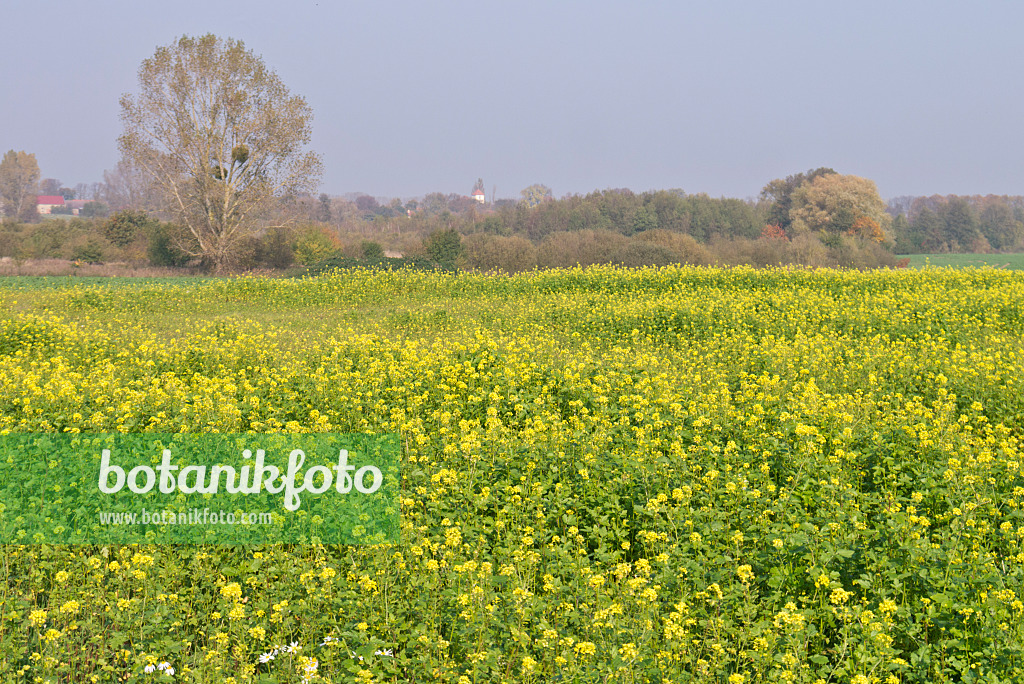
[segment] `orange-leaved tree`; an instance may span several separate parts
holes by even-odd
[[[764,226],[760,235],[760,239],[769,240],[779,240],[790,241],[785,230],[780,225],[768,223]]]
[[[881,244],[885,238],[884,234],[878,221],[866,216],[862,216],[857,218],[846,233],[849,235],[868,239]]]

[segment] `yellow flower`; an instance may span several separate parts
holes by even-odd
[[[240,584],[236,582],[233,582],[226,585],[220,589],[220,592],[223,597],[230,599],[237,600],[241,598],[242,593]]]
[[[897,604],[891,599],[884,599],[879,605],[879,611],[887,615],[891,615],[898,610]]]
[[[618,652],[621,658],[626,661],[631,661],[636,658],[639,652],[634,643],[630,642],[622,645],[618,650]]]
[[[154,565],[154,557],[151,555],[136,553],[132,559],[132,563],[137,566],[143,566],[148,567]]]

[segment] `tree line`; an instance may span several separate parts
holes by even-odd
[[[884,205],[870,181],[825,170],[814,170],[768,183],[757,201],[710,197],[677,189],[642,192],[613,189],[555,199],[549,195],[532,205],[526,200],[483,205],[456,194],[433,193],[419,200],[378,200],[362,194],[352,198],[303,195],[276,201],[265,216],[265,224],[238,240],[227,259],[230,269],[309,267],[328,262],[345,265],[386,260],[386,253],[423,263],[454,267],[514,271],[533,268],[608,263],[636,266],[673,263],[765,265],[787,263],[821,266],[871,267],[897,265],[899,253],[1008,250],[1020,247],[1024,214],[1022,197],[938,197],[898,198]],[[187,266],[215,270],[216,263],[201,256],[202,249],[191,232],[168,216],[142,209],[121,209],[109,215],[22,223],[9,216],[0,229],[0,257],[142,262],[159,266]],[[439,250],[439,235],[458,243]],[[145,207],[145,194],[135,193]]]
[[[994,251],[1024,251],[1024,196],[980,196],[934,195],[926,197],[899,197],[890,201],[889,210],[894,216],[895,249],[902,253],[940,253],[947,252],[984,253]]]
[[[291,94],[274,72],[240,41],[208,35],[182,38],[160,48],[139,67],[139,92],[121,97],[120,163],[95,187],[91,221],[77,219],[64,226],[35,225],[33,194],[43,188],[72,192],[53,178],[41,183],[34,155],[10,150],[0,164],[0,200],[5,218],[0,238],[0,256],[61,254],[78,260],[146,258],[162,265],[189,265],[219,272],[260,267],[283,268],[342,259],[370,261],[390,258],[388,250],[447,267],[518,269],[591,263],[796,263],[863,267],[896,265],[896,252],[1024,250],[1024,208],[1019,198],[898,198],[886,205],[871,180],[822,167],[767,182],[757,199],[718,198],[676,190],[640,192],[617,188],[555,199],[549,187],[537,183],[521,191],[520,198],[483,204],[463,195],[438,193],[407,201],[359,195],[348,199],[315,194],[323,164],[309,148],[313,113],[304,98]]]
[[[532,207],[523,202],[498,207],[440,201],[414,210],[368,213],[366,201],[307,196],[277,203],[267,216],[267,225],[237,240],[230,254],[229,269],[311,267],[329,260],[343,266],[400,256],[440,266],[512,271],[534,268],[609,263],[636,266],[674,263],[767,265],[781,263],[867,267],[896,264],[886,246],[854,235],[787,234],[783,229],[772,230],[763,223],[764,206],[735,199],[690,195],[678,190],[637,193],[621,189],[547,200]],[[142,210],[122,209],[105,218],[19,222],[7,219],[0,229],[0,256],[22,259],[58,258],[90,262],[122,261],[217,270],[216,262],[195,255],[203,250],[189,230],[175,222]]]

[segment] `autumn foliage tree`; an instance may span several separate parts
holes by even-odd
[[[761,200],[768,203],[767,210],[767,223],[780,226],[784,229],[789,227],[791,220],[790,214],[793,201],[793,195],[800,186],[812,182],[818,177],[836,173],[833,169],[826,167],[820,167],[803,173],[799,173],[788,176],[784,179],[775,179],[769,182],[761,191]]]
[[[793,194],[790,215],[792,231],[796,234],[812,232],[834,235],[868,230],[863,236],[878,242],[884,241],[886,232],[891,225],[892,220],[874,182],[854,175],[826,174],[800,186]]]
[[[855,220],[851,227],[847,232],[848,235],[871,240],[878,243],[882,243],[885,237],[878,222],[870,217],[862,216]]]
[[[766,224],[761,232],[760,238],[764,240],[779,240],[788,241],[789,239],[784,229],[780,226],[776,224]]]

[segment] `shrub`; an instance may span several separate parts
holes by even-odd
[[[629,239],[622,235],[608,230],[586,230],[576,231],[563,231],[550,234],[538,247],[538,264],[543,267],[571,267],[577,265],[589,265],[619,263],[629,243]]]
[[[159,266],[180,267],[190,262],[191,257],[184,246],[192,243],[191,235],[183,229],[172,224],[156,222],[149,226],[147,256],[152,266]]]
[[[384,257],[384,249],[379,243],[374,241],[364,240],[361,245],[362,258],[369,260],[376,260]]]
[[[701,244],[691,235],[663,229],[647,231],[636,236],[633,240],[654,244],[669,249],[674,255],[673,262],[697,265],[708,265],[714,262],[714,258],[707,246]]]
[[[71,260],[80,262],[91,263],[102,263],[103,259],[103,248],[96,240],[89,240],[87,243],[78,245],[71,250]]]
[[[340,245],[336,237],[326,229],[320,226],[311,225],[300,228],[294,249],[294,259],[300,264],[309,266],[325,259],[337,253],[340,249]]]
[[[264,235],[261,242],[262,248],[260,252],[258,261],[263,264],[272,268],[281,269],[287,268],[294,263],[295,257],[292,236],[287,228],[280,226],[271,229]]]
[[[80,215],[86,217],[94,217],[98,218],[107,217],[110,212],[110,207],[103,202],[93,201],[85,204],[80,211]]]
[[[654,266],[665,266],[677,262],[676,254],[670,249],[664,246],[646,242],[633,241],[626,248],[622,254],[619,261],[623,266],[631,267]]]
[[[460,233],[452,228],[432,232],[424,244],[427,255],[437,263],[446,266],[454,266],[464,253],[464,249]]]
[[[117,212],[108,218],[99,228],[108,241],[117,246],[122,247],[126,246],[132,242],[149,227],[156,223],[145,211],[123,210]]]
[[[817,235],[810,233],[799,235],[789,242],[784,253],[784,263],[797,264],[816,267],[836,266],[837,262],[828,249],[822,242]]]
[[[508,272],[528,270],[536,265],[536,247],[527,239],[517,236],[508,237],[483,233],[466,236],[463,240],[467,265],[473,268],[484,270],[502,270]]]

